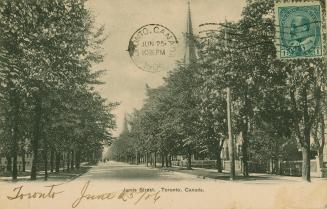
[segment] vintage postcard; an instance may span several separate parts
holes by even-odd
[[[284,0],[108,0],[0,0],[0,209],[233,209],[327,209],[327,117],[326,18],[326,0]]]

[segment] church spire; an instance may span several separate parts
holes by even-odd
[[[128,134],[129,133],[128,124],[127,118],[127,114],[125,112],[123,125],[122,134]]]
[[[191,16],[190,1],[188,0],[188,4],[187,21],[187,25],[185,41],[185,48],[184,63],[187,65],[193,62],[195,62],[196,59],[195,46],[194,38],[193,33],[192,21]]]

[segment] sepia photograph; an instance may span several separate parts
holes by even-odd
[[[94,0],[0,0],[0,209],[245,209],[327,209],[327,41],[326,0]]]

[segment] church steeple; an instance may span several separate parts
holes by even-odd
[[[195,45],[193,31],[191,15],[190,1],[188,1],[188,5],[187,20],[187,24],[185,42],[185,51],[184,60],[184,64],[188,65],[189,64],[195,62],[196,58]]]
[[[124,118],[123,126],[122,133],[123,134],[129,134],[128,123],[127,119],[127,115],[125,113]]]

